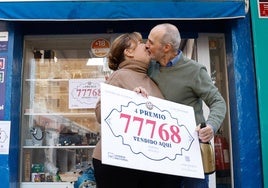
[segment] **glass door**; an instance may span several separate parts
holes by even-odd
[[[226,102],[227,107],[227,111],[226,116],[220,128],[216,134],[214,138],[215,157],[216,167],[216,173],[210,176],[210,187],[222,187],[226,188],[233,187],[232,179],[231,150],[231,126],[229,112],[229,99],[227,68],[225,46],[225,39],[223,34],[199,34],[197,41],[197,61],[206,65],[207,69],[210,74],[212,79],[222,95]],[[208,115],[209,110],[204,104],[204,113]]]

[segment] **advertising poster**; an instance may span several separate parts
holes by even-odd
[[[69,82],[69,109],[80,109],[95,108],[96,103],[100,96],[100,83],[105,81],[103,80],[105,79],[70,79]]]
[[[6,64],[6,57],[4,57],[0,56],[0,120],[4,119],[4,112],[5,96],[5,80],[6,74],[5,76]]]
[[[198,137],[195,129],[196,125],[193,108],[150,96],[146,98],[134,92],[103,83],[101,85],[101,115],[102,153],[102,163],[129,168],[175,175],[199,178],[204,178],[202,162]]]
[[[91,50],[93,54],[97,57],[106,57],[110,49],[110,42],[107,40],[103,38],[99,38],[95,40],[94,40],[91,45]]]
[[[0,154],[9,154],[9,150],[10,134],[10,121],[0,121]]]
[[[268,0],[258,0],[258,4],[259,16],[261,18],[268,18]]]
[[[8,32],[0,32],[0,52],[3,51],[7,51],[8,47]]]

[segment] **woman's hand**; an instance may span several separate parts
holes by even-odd
[[[148,93],[145,88],[144,88],[140,86],[135,88],[134,87],[134,92],[138,93],[139,95],[139,93],[144,97],[148,98]]]

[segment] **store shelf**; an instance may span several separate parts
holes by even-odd
[[[96,147],[92,145],[93,146],[85,145],[86,146],[82,145],[82,146],[80,145],[78,146],[24,146],[21,148],[26,149],[93,149]]]
[[[57,79],[52,78],[54,79],[25,79],[25,81],[30,82],[65,82],[71,80],[69,79],[60,79],[62,78],[59,79],[55,78]]]
[[[91,115],[95,115],[95,112],[85,112],[87,113],[82,112],[70,113],[58,112],[60,113],[54,112],[49,113],[51,112],[25,112],[24,115],[33,116],[37,115],[46,116],[60,116],[73,117],[71,116],[78,117],[82,117]],[[26,110],[24,111],[32,111],[28,109]]]
[[[58,44],[58,39],[52,39],[48,38],[43,41],[34,41],[30,40],[25,43],[23,86],[23,94],[22,107],[23,111],[21,125],[21,160],[20,187],[25,188],[73,188],[75,180],[72,178],[63,179],[62,177],[75,173],[83,171],[91,167],[93,151],[100,135],[100,126],[96,119],[94,110],[99,94],[94,90],[100,91],[100,82],[105,81],[105,77],[110,71],[104,65],[92,66],[86,65],[89,58],[88,47],[81,49],[80,45],[71,50],[65,49],[65,47],[72,46],[73,42],[69,43],[68,46],[62,46],[62,49],[54,49]],[[51,41],[51,47],[42,48],[42,42]],[[86,88],[87,93],[80,96],[80,90],[74,90],[81,85],[81,90]],[[94,89],[93,95],[87,88]],[[77,92],[82,100],[76,96]]]
[[[55,188],[53,187],[62,188],[73,188],[74,186],[72,182],[22,182],[20,188],[38,188],[36,187],[41,188]]]

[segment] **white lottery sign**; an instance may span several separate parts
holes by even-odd
[[[127,90],[112,86],[107,84],[101,83],[101,118],[102,123],[101,127],[102,137],[102,162],[111,165],[162,173],[183,176],[199,178],[204,178],[202,162],[197,132],[195,130],[196,125],[195,121],[194,112],[192,107],[171,102],[165,100],[150,96],[146,98],[132,91]]]
[[[70,79],[69,82],[69,109],[78,109],[95,108],[96,103],[98,99],[100,96],[100,83],[105,81],[103,80],[105,79]]]

